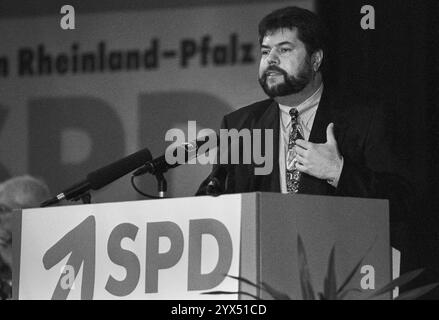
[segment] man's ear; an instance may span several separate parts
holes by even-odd
[[[322,63],[323,59],[323,50],[319,49],[321,50],[317,50],[312,54],[311,59],[312,67],[315,73],[316,72],[319,70],[319,69]]]

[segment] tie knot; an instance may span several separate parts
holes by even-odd
[[[292,121],[295,121],[293,122],[297,121],[298,115],[298,110],[295,108],[291,108],[293,109],[290,109],[289,113],[291,117]]]

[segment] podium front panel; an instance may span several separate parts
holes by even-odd
[[[20,299],[237,299],[237,295],[227,296],[202,295],[201,293],[214,290],[238,291],[238,283],[224,274],[239,275],[241,203],[241,195],[231,195],[224,198],[183,198],[86,205],[81,205],[25,210],[16,216],[14,243],[14,297]]]

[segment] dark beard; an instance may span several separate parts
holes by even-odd
[[[286,71],[276,66],[270,66],[266,69],[261,77],[259,77],[259,83],[264,91],[268,96],[272,98],[277,97],[284,96],[297,93],[302,91],[311,80],[312,76],[312,70],[309,65],[309,61],[306,61],[305,65],[299,73],[297,77],[288,75]],[[270,88],[267,84],[267,72],[274,71],[279,73],[283,75],[284,82],[275,85]]]

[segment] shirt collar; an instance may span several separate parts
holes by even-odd
[[[323,89],[323,82],[318,89],[308,98],[297,106],[293,106],[298,110],[300,116],[314,108],[317,108],[321,98]],[[292,106],[288,106],[279,104],[279,109],[280,107],[282,121],[285,127],[288,126],[288,125],[291,120],[291,116],[290,118],[289,111],[294,107]]]

